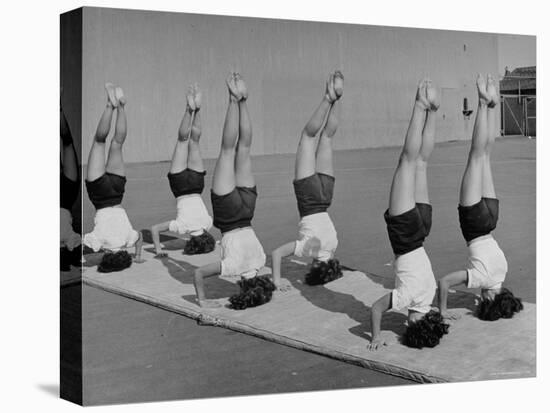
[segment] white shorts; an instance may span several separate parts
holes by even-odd
[[[325,262],[334,257],[338,244],[337,233],[328,213],[324,212],[305,216],[301,219],[299,225],[299,238],[296,242],[294,254],[298,257],[308,257],[317,259]]]
[[[94,220],[94,230],[84,236],[84,244],[96,252],[103,248],[114,251],[133,246],[139,238],[139,234],[132,226],[124,209],[118,206],[99,209],[96,213]]]
[[[508,265],[503,252],[494,238],[490,237],[477,240],[473,240],[469,245],[469,256],[468,263],[466,268],[468,276],[468,288],[496,289],[500,289],[502,283],[505,279],[508,269]]]
[[[81,236],[74,232],[72,225],[72,215],[70,211],[64,208],[60,208],[60,247],[66,247],[71,251],[77,247],[81,244]]]
[[[420,247],[410,252],[397,257],[394,262],[394,269],[396,277],[396,283],[395,287],[392,291],[392,309],[399,310],[406,308],[410,310],[422,313],[426,313],[430,311],[435,294],[436,288],[436,283],[431,264],[424,248]]]
[[[236,229],[228,232],[223,235],[221,242],[222,253],[221,270],[221,277],[236,278],[244,277],[248,278],[256,276],[258,271],[265,265],[266,257],[263,248],[251,227]]]
[[[213,221],[206,207],[200,194],[192,194],[188,195],[184,195],[177,198],[177,218],[169,222],[169,230],[184,235],[188,233],[192,235],[199,235],[205,231],[209,231],[211,229]]]

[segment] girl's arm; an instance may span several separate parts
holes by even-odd
[[[152,237],[155,249],[156,255],[157,258],[162,257],[166,257],[167,255],[164,251],[163,253],[160,243],[160,232],[164,232],[169,230],[169,221],[166,222],[154,225],[151,228]]]
[[[222,307],[219,303],[213,300],[207,300],[205,295],[204,288],[204,279],[221,273],[221,263],[219,260],[218,262],[207,264],[203,266],[196,269],[194,275],[194,284],[196,292],[198,302],[201,307],[211,308]]]
[[[138,239],[135,244],[135,255],[134,262],[138,263],[142,263],[145,261],[141,257],[143,243],[143,239],[142,232],[138,231],[139,236]]]
[[[281,264],[282,258],[293,254],[295,250],[296,241],[292,241],[281,246],[276,249],[272,252],[272,271],[273,281],[276,287],[283,290],[283,286],[281,284]]]
[[[460,317],[455,314],[449,313],[447,310],[447,304],[448,292],[449,288],[460,285],[466,285],[468,280],[467,271],[463,270],[448,274],[440,279],[438,284],[439,294],[438,296],[439,300],[439,306],[440,312],[443,318],[450,319],[456,319]]]
[[[392,294],[388,293],[382,297],[377,300],[373,305],[371,309],[371,322],[372,334],[371,343],[366,347],[370,350],[377,350],[383,346],[388,345],[385,341],[381,339],[380,334],[381,320],[383,312],[388,311],[391,307]]]

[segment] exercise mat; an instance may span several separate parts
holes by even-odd
[[[228,297],[238,291],[238,285],[216,277],[205,280],[206,298],[219,300],[222,305],[220,309],[203,309],[196,304],[193,282],[194,268],[220,259],[219,246],[209,254],[191,256],[183,255],[182,250],[172,243],[179,241],[165,242],[168,258],[157,259],[151,246],[146,246],[143,255],[146,261],[120,272],[104,274],[97,272],[97,255],[86,259],[83,269],[83,283],[196,319],[202,324],[222,327],[325,356],[419,382],[447,382],[526,377],[532,377],[536,375],[535,350],[535,304],[525,303],[525,309],[511,319],[503,319],[493,322],[481,321],[473,316],[477,298],[474,294],[453,290],[449,295],[449,308],[461,314],[461,319],[452,322],[449,332],[435,348],[415,349],[409,348],[400,343],[399,338],[406,327],[406,312],[386,312],[382,321],[382,335],[389,345],[376,352],[369,351],[366,347],[370,340],[370,306],[382,295],[392,289],[394,281],[359,271],[345,270],[343,277],[325,285],[312,287],[304,284],[303,277],[307,269],[306,263],[295,259],[286,259],[283,263],[283,276],[290,283],[290,291],[276,292],[271,302],[261,306],[244,310],[233,310],[228,307]],[[266,267],[261,272],[270,272]]]

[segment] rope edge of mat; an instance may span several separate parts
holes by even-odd
[[[131,299],[145,303],[164,310],[182,315],[195,320],[202,325],[219,327],[246,334],[301,350],[321,355],[361,367],[421,383],[447,383],[451,380],[407,369],[389,363],[365,359],[342,352],[321,347],[295,339],[233,321],[202,313],[185,307],[174,307],[173,305],[143,294],[132,292],[119,288],[113,287],[106,283],[88,278],[83,275],[82,282],[87,285]]]

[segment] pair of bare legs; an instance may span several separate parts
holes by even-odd
[[[121,176],[125,176],[125,172],[122,149],[127,135],[127,121],[125,109],[126,100],[123,91],[120,87],[115,87],[112,83],[107,83],[105,87],[107,94],[107,102],[97,127],[91,149],[89,154],[87,170],[87,181],[91,182],[103,176],[106,172]],[[115,131],[109,147],[107,159],[105,158],[106,140],[111,129],[112,117],[116,109]],[[142,240],[142,236],[140,231],[138,240],[135,245],[135,262],[144,262],[141,258]]]
[[[204,166],[200,150],[201,124],[201,118],[200,111],[202,103],[202,93],[196,84],[189,87],[186,98],[186,108],[178,130],[178,138],[174,150],[171,162],[170,173],[176,174],[188,168],[198,172],[204,172]],[[168,255],[162,251],[160,241],[160,233],[169,230],[170,221],[158,224],[152,226],[151,230],[157,258],[162,258]]]
[[[406,135],[402,152],[400,156],[398,165],[394,174],[389,199],[389,216],[397,216],[414,208],[417,203],[429,204],[429,198],[427,180],[427,164],[434,147],[436,110],[439,106],[439,97],[436,89],[430,80],[425,79],[420,82],[418,87],[412,115]],[[388,344],[380,337],[380,331],[382,314],[391,308],[391,292],[376,301],[372,306],[371,314],[372,338],[368,350],[376,350]],[[422,318],[423,314],[409,311],[409,322],[414,322]]]
[[[332,139],[336,132],[338,125],[339,100],[343,93],[343,75],[338,71],[330,75],[326,84],[325,95],[302,131],[296,155],[295,170],[295,180],[299,180],[319,173],[334,176],[333,157]],[[280,291],[289,291],[290,285],[281,281],[281,264],[282,258],[293,254],[297,243],[294,241],[283,244],[272,252],[272,274],[274,283]],[[320,130],[321,132],[318,140],[316,140]]]
[[[460,190],[460,206],[472,206],[480,201],[482,197],[489,198],[496,198],[496,194],[491,171],[490,154],[492,145],[497,134],[499,97],[493,76],[488,75],[486,80],[482,75],[478,75],[477,80],[478,97],[479,99],[469,155]],[[447,300],[449,287],[467,284],[468,278],[466,270],[461,270],[449,274],[439,280],[439,306],[442,316],[447,319],[458,319],[458,315],[447,310]],[[482,295],[488,298],[493,298],[498,291],[492,290],[482,290]]]
[[[92,146],[89,154],[87,172],[87,181],[93,181],[101,177],[104,173],[108,173],[125,176],[124,164],[122,150],[127,134],[127,122],[125,110],[126,99],[121,88],[115,86],[109,83],[105,85],[108,97],[107,102],[97,127]],[[105,158],[106,140],[111,129],[112,117],[116,110],[116,118],[114,135],[109,148],[107,159]]]
[[[226,81],[229,94],[229,101],[223,128],[221,147],[214,171],[212,190],[217,195],[223,195],[231,193],[237,186],[250,188],[255,186],[255,180],[253,174],[250,153],[252,141],[252,127],[247,105],[248,91],[242,76],[238,73],[232,73]],[[203,307],[221,307],[218,302],[206,299],[204,289],[204,278],[221,274],[221,262],[218,261],[198,268],[195,272],[194,283],[199,304]]]

